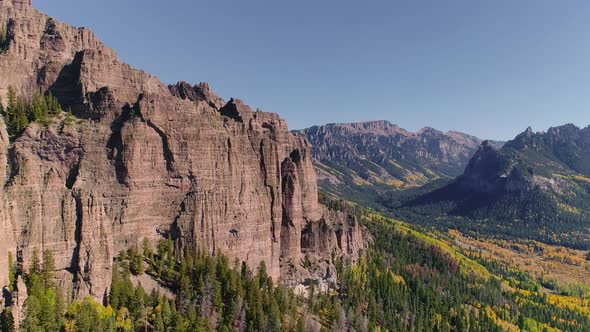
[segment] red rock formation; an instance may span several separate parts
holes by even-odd
[[[244,261],[254,268],[263,260],[274,278],[281,277],[281,264],[296,264],[303,251],[354,253],[360,248],[358,224],[347,222],[341,225],[344,216],[325,213],[317,201],[316,175],[311,160],[309,143],[301,136],[290,133],[286,123],[276,114],[255,111],[235,98],[226,103],[203,83],[192,87],[184,82],[168,88],[155,77],[120,62],[115,53],[100,42],[91,31],[62,24],[33,9],[24,1],[0,1],[0,22],[9,28],[9,48],[0,55],[0,96],[5,94],[10,84],[23,95],[37,89],[53,92],[65,109],[71,109],[76,118],[73,124],[66,124],[61,116],[46,128],[33,123],[15,142],[9,142],[4,125],[0,125],[0,167],[9,171],[0,175],[3,185],[0,195],[0,281],[6,282],[6,252],[12,250],[25,268],[34,249],[54,251],[60,284],[74,297],[89,294],[101,299],[109,288],[113,256],[144,238],[155,240],[171,235],[179,249],[188,246],[205,249],[212,254],[220,252]],[[320,234],[315,232],[317,223],[323,227]]]

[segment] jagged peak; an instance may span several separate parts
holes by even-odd
[[[331,132],[335,129],[353,135],[362,135],[391,136],[401,136],[405,139],[421,139],[427,137],[445,139],[449,139],[461,145],[469,147],[476,150],[483,140],[475,136],[469,135],[459,131],[451,130],[444,132],[428,126],[413,132],[405,129],[396,124],[386,120],[376,120],[374,121],[369,121],[353,123],[331,123],[319,126],[314,126],[301,130],[305,133],[318,134]],[[501,147],[506,142],[496,141],[488,142],[497,149]]]
[[[425,127],[424,127],[415,132],[416,135],[420,136],[427,133],[438,134],[443,134],[443,132],[434,128],[427,126]]]
[[[209,84],[206,82],[201,82],[196,85],[194,86],[199,89],[205,92],[210,92],[211,90]]]
[[[515,137],[513,140],[512,140],[508,142],[514,145],[514,143],[523,141],[524,140],[532,138],[535,134],[535,133],[531,127],[529,126],[527,129]]]
[[[389,127],[400,128],[399,125],[398,125],[386,120],[371,120],[367,121],[351,122],[333,123],[329,123],[323,126],[330,127],[345,127],[347,126],[359,128],[373,127],[378,126],[385,127]]]
[[[585,127],[580,127],[576,125],[571,123],[566,124],[557,126],[550,127],[547,131],[540,131],[536,132],[530,127],[515,137],[514,141],[518,141],[524,138],[530,138],[538,136],[545,136],[547,135],[551,137],[565,137],[573,135],[583,134],[585,132],[590,131],[590,126]]]
[[[216,109],[219,109],[224,106],[226,102],[214,92],[210,88],[209,84],[205,82],[201,82],[193,86],[189,83],[184,81],[180,81],[174,85],[169,85],[168,88],[171,93],[175,96],[182,99],[187,99],[193,101],[205,101],[211,106]]]
[[[498,150],[496,146],[489,140],[485,140],[481,142],[477,151],[474,156],[475,157],[479,156],[479,155],[488,153],[492,151],[496,151]]]
[[[223,115],[233,119],[238,122],[247,123],[249,119],[253,117],[253,112],[251,108],[240,99],[235,98],[231,98],[226,105],[219,109],[219,112]]]
[[[574,124],[570,123],[565,124],[560,126],[551,127],[548,129],[548,133],[554,133],[558,134],[559,132],[566,131],[573,131],[577,132],[582,130],[583,129],[579,127]]]
[[[454,130],[450,130],[446,132],[445,131],[444,135],[461,144],[471,146],[475,148],[483,141],[479,138],[459,131]]]
[[[387,136],[392,135],[396,135],[411,136],[414,134],[402,128],[398,125],[386,120],[374,120],[372,121],[367,121],[347,123],[331,123],[321,126],[315,126],[307,129],[313,129],[311,128],[319,129],[323,128],[325,129],[336,128],[340,128],[347,131],[358,133],[368,133]]]

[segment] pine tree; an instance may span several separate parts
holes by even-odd
[[[148,259],[149,262],[151,262],[153,258],[153,253],[150,241],[148,238],[144,238],[143,241],[142,245],[143,249],[143,253],[144,257]]]
[[[66,115],[63,121],[63,126],[65,127],[69,126],[74,123],[74,118],[70,108],[66,114]]]
[[[159,315],[157,315],[155,320],[154,323],[154,331],[157,332],[165,332],[166,330],[166,326],[164,322],[161,314]]]
[[[76,315],[75,322],[76,332],[84,332],[103,331],[104,327],[103,323],[97,311],[97,304],[93,303],[92,299],[85,299],[82,303]]]
[[[12,292],[15,290],[16,284],[16,271],[15,269],[13,255],[11,251],[9,251],[8,254],[8,263],[9,283],[9,291]]]
[[[297,320],[296,326],[295,329],[296,332],[305,332],[305,320],[303,316],[300,316]]]
[[[16,93],[13,87],[12,86],[8,86],[7,97],[7,105],[5,109],[5,117],[6,125],[8,126],[9,134],[12,134],[13,129],[15,120],[16,106]]]
[[[25,317],[20,328],[24,331],[43,331],[41,328],[41,322],[39,317],[41,312],[41,305],[39,301],[35,295],[30,295],[27,299],[25,304],[24,311]]]
[[[27,103],[23,96],[17,96],[13,126],[13,131],[15,135],[20,134],[27,127],[29,122],[28,115]]]
[[[46,249],[43,253],[43,258],[41,272],[41,280],[45,289],[53,287],[54,270],[56,270],[55,263],[52,251]]]
[[[1,331],[4,332],[15,332],[14,319],[12,312],[10,308],[6,308],[2,313],[0,317],[1,327]]]
[[[140,275],[144,273],[143,258],[139,251],[136,244],[130,249],[129,256],[129,260],[130,260],[129,264],[130,270],[133,275]]]
[[[8,47],[8,32],[6,26],[2,25],[1,27],[0,25],[0,53],[4,52]]]
[[[7,106],[0,109],[0,113],[4,116],[8,131],[12,138],[18,135],[25,130],[29,123],[37,122],[47,126],[51,118],[56,116],[62,112],[61,106],[56,98],[50,94],[43,95],[41,92],[37,92],[30,96],[17,95],[13,87],[9,85],[8,90],[8,102]]]
[[[41,271],[40,261],[38,248],[34,248],[33,253],[31,257],[31,260],[29,270],[29,274],[39,274]]]
[[[38,121],[44,123],[47,119],[45,112],[46,108],[44,104],[46,99],[37,91],[33,96],[30,104],[29,117],[29,121],[33,122]]]
[[[16,108],[16,98],[17,96],[13,86],[9,85],[11,86],[8,86],[7,94],[8,102],[7,106],[9,109],[13,109]]]
[[[163,295],[162,297],[162,317],[163,321],[166,326],[170,325],[172,317],[172,312],[171,307],[168,300]]]
[[[174,243],[169,234],[166,242],[167,248],[166,248],[168,264],[168,271],[173,271],[175,268],[175,263],[176,263],[174,255]]]
[[[45,104],[47,108],[47,115],[50,117],[54,117],[63,112],[62,108],[57,98],[50,93],[52,92],[49,92],[45,97]],[[71,114],[71,109],[69,111]]]
[[[146,295],[145,291],[140,283],[135,289],[134,293],[131,296],[131,302],[129,306],[129,309],[133,318],[136,323],[141,323],[145,309],[145,299]]]
[[[263,287],[267,287],[272,288],[273,284],[272,285],[272,280],[268,275],[266,265],[264,261],[261,261],[258,267],[258,274],[260,281],[260,286]]]

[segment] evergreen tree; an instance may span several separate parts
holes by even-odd
[[[41,312],[41,305],[39,301],[35,295],[32,295],[27,298],[24,308],[24,319],[21,326],[22,331],[27,332],[40,332],[45,330],[42,327],[40,318]]]
[[[295,329],[296,332],[305,332],[305,320],[303,316],[300,316],[297,320],[296,326]]]
[[[3,26],[0,26],[0,53],[4,52],[8,47],[8,43],[9,43],[7,27],[5,25],[1,25]]]
[[[153,258],[153,253],[150,241],[148,238],[144,238],[143,241],[142,245],[143,249],[143,256],[147,258],[149,262],[151,262]]]
[[[372,218],[365,226],[373,236],[370,246],[362,257],[355,261],[333,257],[337,265],[336,282],[318,287],[311,283],[307,301],[280,284],[274,285],[263,262],[254,274],[237,260],[230,266],[227,258],[220,254],[213,258],[203,251],[187,249],[172,256],[168,240],[161,241],[153,260],[166,262],[168,272],[153,277],[174,291],[175,299],[171,300],[154,289],[148,296],[141,285],[133,286],[130,268],[136,258],[146,259],[150,250],[139,251],[135,245],[128,253],[123,252],[114,262],[111,290],[105,306],[90,299],[72,302],[64,316],[63,296],[46,273],[55,269],[51,254],[44,252],[42,265],[33,257],[25,279],[30,296],[25,304],[25,317],[22,327],[24,331],[207,331],[231,331],[235,329],[250,331],[306,331],[306,320],[312,315],[320,321],[324,330],[391,331],[500,331],[508,326],[517,326],[524,330],[548,330],[579,331],[590,325],[589,304],[581,297],[539,293],[538,283],[525,272],[506,270],[510,267],[469,252],[461,253],[450,247],[443,247],[439,241],[405,227]],[[167,263],[173,257],[177,257],[173,270]],[[483,277],[479,268],[487,271],[489,277]]]
[[[144,270],[144,263],[142,254],[138,251],[137,245],[135,245],[130,249],[129,256],[129,264],[130,270],[133,275],[138,275],[143,274]]]
[[[41,280],[45,289],[53,287],[53,282],[55,267],[55,263],[52,251],[46,249],[43,253],[43,258],[41,270]]]
[[[9,251],[8,254],[8,264],[9,284],[9,291],[12,292],[15,290],[16,286],[16,272],[14,264],[14,260],[13,255],[11,251]]]
[[[102,331],[104,330],[104,326],[94,305],[91,300],[86,300],[82,302],[75,316],[75,326],[77,332],[87,332]]]
[[[35,247],[32,254],[29,269],[29,274],[32,275],[37,275],[41,272],[41,268],[39,254],[38,248]]]
[[[10,308],[6,308],[6,309],[2,311],[2,313],[0,317],[1,327],[1,331],[4,332],[13,332],[15,331],[14,318],[12,312]]]
[[[49,120],[62,112],[62,109],[57,99],[51,93],[44,95],[38,91],[31,96],[27,96],[17,95],[13,87],[9,85],[8,90],[8,103],[6,107],[0,110],[5,119],[6,124],[8,128],[8,133],[13,137],[18,136],[21,132],[25,130],[29,123],[36,122],[46,126],[49,124]]]
[[[74,123],[74,118],[70,108],[70,110],[66,113],[66,115],[63,121],[63,126],[65,127],[69,126]]]

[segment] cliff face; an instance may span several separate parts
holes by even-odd
[[[296,265],[303,252],[311,250],[329,255],[334,250],[343,254],[358,252],[362,244],[357,223],[346,222],[346,216],[326,212],[318,203],[316,180],[308,143],[304,137],[290,133],[286,123],[276,114],[254,111],[237,98],[226,102],[214,94],[205,83],[194,86],[184,83],[168,87],[152,76],[120,62],[115,53],[100,42],[91,31],[62,24],[33,9],[28,1],[0,0],[0,24],[8,26],[8,47],[0,56],[0,96],[4,96],[9,86],[26,95],[36,90],[49,91],[57,97],[64,109],[71,109],[75,117],[72,124],[61,115],[47,127],[32,123],[14,142],[9,142],[4,123],[0,127],[0,167],[7,169],[0,177],[4,185],[0,193],[0,281],[7,283],[7,251],[14,251],[21,267],[26,267],[34,249],[54,251],[60,284],[74,297],[89,294],[101,299],[109,289],[113,256],[146,237],[154,241],[171,235],[179,249],[189,246],[243,260],[253,268],[264,260],[272,277],[291,277],[288,266]],[[316,234],[319,225],[326,225],[324,234]],[[331,239],[309,241],[310,236]],[[337,237],[350,240],[330,240]]]

